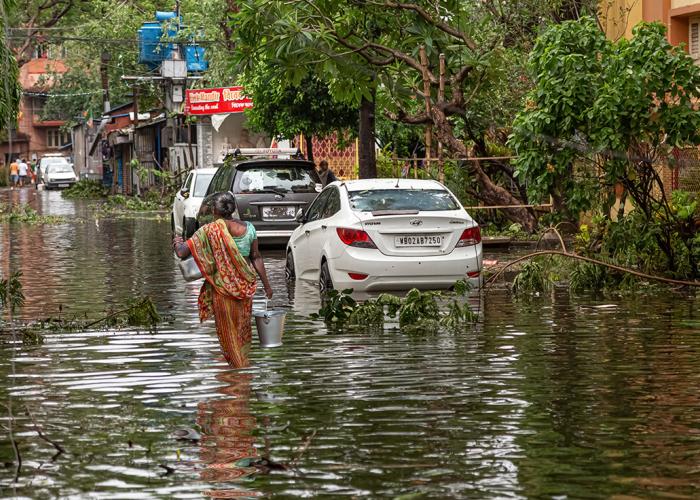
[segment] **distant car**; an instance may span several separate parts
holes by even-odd
[[[196,217],[211,181],[218,168],[205,168],[203,169],[195,169],[190,172],[186,178],[181,188],[176,194],[174,199],[171,217],[171,227],[174,234],[182,235],[185,239],[193,235],[197,228],[197,222]]]
[[[46,167],[42,168],[41,176],[46,189],[61,188],[66,188],[71,186],[78,180],[71,163],[65,162],[55,162],[49,163]]]
[[[206,194],[229,191],[234,195],[239,218],[254,224],[259,239],[266,243],[286,243],[292,233],[298,224],[295,219],[297,212],[306,207],[315,199],[321,189],[321,181],[315,169],[313,162],[299,159],[239,159],[221,166],[214,176]]]
[[[450,191],[437,181],[402,179],[374,179],[330,183],[311,205],[299,215],[300,225],[293,233],[287,245],[286,262],[286,277],[317,281],[321,289],[352,289],[359,291],[422,289],[446,289],[461,279],[469,280],[473,286],[481,285],[482,251],[480,228]]]
[[[60,154],[51,153],[42,156],[39,161],[37,165],[37,172],[34,173],[37,175],[37,183],[44,182],[45,184],[45,174],[49,166],[52,165],[68,166],[72,169],[73,165],[70,162],[68,158]]]

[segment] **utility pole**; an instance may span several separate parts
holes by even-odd
[[[108,69],[107,65],[111,59],[110,53],[104,50],[101,55],[100,64],[100,68],[101,80],[103,91],[103,113],[106,115],[109,111],[111,107],[110,105],[109,88]]]

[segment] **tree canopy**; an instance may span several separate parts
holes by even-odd
[[[0,85],[0,127],[4,129],[9,126],[14,124],[17,116],[21,96],[21,92],[18,81],[18,65],[14,55],[5,36],[8,20],[12,10],[15,6],[15,0],[0,0],[0,64],[3,69],[2,85]]]
[[[518,154],[516,165],[518,177],[526,182],[531,199],[540,200],[551,195],[559,199],[561,204],[574,215],[590,207],[604,188],[603,213],[608,214],[614,198],[612,187],[619,183],[631,197],[637,210],[650,222],[663,218],[668,222],[659,232],[658,244],[664,251],[672,270],[679,250],[671,243],[671,233],[692,233],[685,220],[677,219],[658,169],[671,157],[672,149],[700,145],[700,114],[697,108],[700,97],[700,69],[681,47],[671,45],[666,39],[666,28],[660,23],[637,25],[630,40],[608,41],[592,18],[550,27],[537,41],[530,57],[530,68],[536,84],[528,95],[525,107],[515,121],[510,143]]]
[[[334,132],[343,133],[350,129],[356,130],[358,113],[356,108],[344,103],[335,101],[329,91],[329,84],[313,74],[308,75],[296,86],[278,73],[275,67],[261,61],[255,68],[246,73],[241,80],[247,94],[253,98],[255,106],[245,112],[250,124],[254,129],[265,132],[272,136],[281,136],[285,138],[292,138],[300,134],[305,136],[311,160],[314,157],[310,139],[315,136],[322,138]]]
[[[440,141],[450,156],[461,158],[474,154],[488,156],[488,143],[494,129],[509,125],[528,83],[521,62],[539,25],[563,14],[571,2],[541,2],[535,0],[475,2],[445,1],[436,3],[425,1],[405,3],[388,0],[314,2],[309,0],[292,3],[280,0],[244,0],[238,3],[239,11],[231,16],[236,49],[231,54],[233,67],[241,71],[251,70],[261,58],[274,63],[296,86],[311,73],[332,82],[330,90],[335,99],[355,105],[376,95],[378,108],[388,119],[413,125],[432,127],[436,142]],[[470,189],[475,197],[493,205],[516,205],[526,200],[498,184],[498,179],[508,184],[518,181],[507,164],[469,162],[469,171],[474,182]],[[533,214],[526,209],[510,209],[509,215],[530,230],[536,225]],[[444,54],[444,78],[440,79],[440,54]],[[421,58],[421,46],[426,52]]]

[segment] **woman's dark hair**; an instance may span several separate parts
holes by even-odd
[[[217,192],[207,197],[203,202],[208,204],[212,212],[215,212],[225,218],[230,218],[236,209],[236,204],[234,196],[229,192]]]

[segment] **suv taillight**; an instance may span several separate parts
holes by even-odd
[[[462,247],[475,245],[481,242],[481,237],[480,230],[479,226],[475,226],[464,230],[458,242],[457,247]]]
[[[376,246],[369,236],[365,231],[356,229],[346,228],[337,228],[337,233],[342,242],[346,245],[361,248],[376,248]]]

